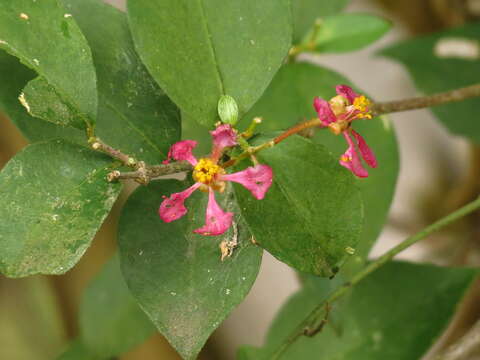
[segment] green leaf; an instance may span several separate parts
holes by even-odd
[[[55,359],[58,360],[104,360],[106,359],[99,358],[91,354],[85,346],[80,340],[74,340],[69,346],[60,356]]]
[[[84,293],[79,315],[81,339],[91,354],[103,359],[109,359],[122,354],[140,344],[155,332],[155,328],[144,312],[140,308],[127,287],[121,274],[118,256],[114,256],[104,267],[100,273],[89,286]]]
[[[98,78],[99,100],[99,119],[96,132],[108,144],[121,149],[128,154],[151,163],[157,163],[161,160],[166,158],[170,145],[180,139],[180,114],[178,109],[158,86],[148,73],[135,51],[125,14],[100,0],[62,0],[68,10],[72,13],[85,35],[91,47]]]
[[[235,187],[242,212],[257,242],[278,259],[301,271],[327,277],[334,275],[349,255],[346,248],[355,248],[362,228],[363,216],[363,204],[358,190],[350,173],[339,165],[325,147],[300,137],[295,136],[272,148],[265,150],[258,154],[259,162],[269,164],[274,170],[274,181],[265,198],[259,201],[252,197],[249,191],[240,186]]]
[[[120,191],[121,185],[108,183],[105,178],[108,171],[109,159],[104,156],[82,147],[58,140],[28,146],[9,161],[0,174],[0,271],[8,277],[21,277],[39,273],[46,274],[62,274],[72,268],[89,246],[92,239],[110,210]]]
[[[457,306],[478,272],[468,269],[443,268],[430,265],[418,265],[400,262],[392,262],[374,273],[353,289],[350,295],[342,303],[334,305],[334,310],[322,332],[312,338],[300,338],[281,358],[286,360],[309,359],[350,360],[381,360],[388,359],[403,360],[420,359],[444,330],[455,312]],[[315,280],[292,297],[282,309],[273,323],[268,335],[266,347],[256,351],[251,348],[242,351],[243,360],[253,359],[258,360],[262,359],[280,344],[286,337],[326,294],[325,281]]]
[[[313,37],[315,40],[315,47],[313,51],[324,53],[329,52],[337,53],[358,50],[374,42],[382,37],[391,27],[391,23],[383,18],[377,16],[366,14],[356,14],[350,13],[348,14],[341,14],[323,19],[319,25],[318,31],[314,29],[305,37],[304,42],[309,43]]]
[[[217,200],[223,209],[237,214],[233,227],[222,237],[206,237],[193,234],[193,230],[203,225],[205,219],[204,214],[208,196],[200,191],[196,191],[187,201],[188,214],[182,218],[171,223],[165,223],[158,217],[158,208],[163,197],[185,189],[192,183],[169,180],[151,184],[145,188],[138,189],[128,200],[120,221],[119,242],[122,270],[127,283],[133,295],[160,331],[185,359],[194,359],[210,335],[236,306],[244,299],[256,278],[260,265],[262,253],[261,249],[251,243],[251,235],[243,220],[238,214],[238,209],[233,197],[233,193],[229,190],[221,198],[217,193]],[[238,241],[238,247],[234,250],[233,255],[222,262],[220,257],[219,245],[222,240],[233,241],[236,237]]]
[[[293,40],[294,44],[298,44],[304,37],[307,32],[313,27],[316,20],[329,16],[334,15],[342,10],[350,0],[292,0],[294,24],[294,31]]]
[[[397,44],[383,50],[380,54],[398,61],[405,65],[413,78],[416,86],[422,93],[429,94],[446,91],[480,82],[480,61],[478,40],[480,36],[480,23],[473,23],[465,26],[427,36],[420,37]],[[476,114],[480,105],[480,98],[473,98],[461,102],[433,107],[432,110],[442,124],[448,128],[452,133],[466,137],[476,143],[480,143],[480,125],[472,118],[472,114]]]
[[[30,115],[37,118],[44,119],[56,125],[66,127],[74,123],[83,116],[75,110],[69,103],[64,101],[52,85],[51,85],[42,77],[37,77],[37,78],[29,82],[25,88],[19,99],[21,103],[27,110]],[[81,128],[83,126],[77,126]]]
[[[254,116],[262,116],[264,120],[260,127],[261,131],[287,128],[301,121],[312,118],[317,116],[312,104],[315,96],[319,96],[328,100],[335,95],[335,86],[339,84],[352,85],[347,79],[337,73],[327,69],[303,63],[287,65],[282,68],[262,98],[245,117],[244,127]],[[398,149],[393,129],[386,118],[369,120],[355,121],[353,126],[365,139],[374,152],[378,160],[378,168],[369,170],[370,177],[363,179],[354,178],[363,196],[365,218],[363,231],[354,257],[360,265],[365,260],[371,247],[376,240],[384,225],[393,196],[399,169]],[[326,130],[318,132],[312,141],[325,145],[338,158],[348,148],[342,136],[336,136]],[[329,191],[331,181],[314,181],[306,187],[310,189],[315,183],[320,190]]]
[[[220,95],[231,95],[239,105],[240,116],[246,112],[261,95],[282,63],[289,49],[292,35],[290,0],[208,0],[128,0],[128,16],[137,50],[150,72],[160,85],[179,107],[203,125],[211,126],[218,120],[217,105]]]
[[[179,111],[151,78],[134,50],[125,14],[97,0],[76,1],[72,0],[63,0],[65,6],[73,15],[84,32],[91,47],[98,76],[99,104],[99,120],[96,126],[97,135],[111,145],[137,158],[153,163],[165,158],[171,144],[179,139],[180,133]],[[6,54],[0,53],[0,78],[8,80],[0,84],[0,106],[10,117],[31,142],[63,138],[86,146],[86,139],[83,131],[56,126],[28,115],[17,99],[22,88],[34,77],[34,73]]]
[[[85,132],[71,127],[62,127],[38,118],[32,117],[21,104],[19,100],[19,95],[27,83],[31,80],[35,78],[35,72],[24,66],[13,56],[8,55],[6,52],[0,51],[0,78],[5,81],[0,82],[0,108],[14,123],[29,141],[35,142],[61,138],[80,144],[85,144]]]
[[[19,58],[21,62],[39,74],[42,83],[48,83],[65,104],[79,112],[83,116],[70,119],[69,125],[82,129],[86,122],[94,124],[97,113],[97,96],[95,71],[89,47],[79,28],[74,21],[56,0],[33,1],[29,0],[7,0],[0,9],[0,48]],[[40,95],[46,101],[53,96],[46,97],[41,92]],[[30,106],[32,113],[39,114],[44,111],[38,112]],[[48,116],[43,120],[51,121]],[[38,98],[35,104],[42,101]],[[29,91],[30,95],[36,95]]]

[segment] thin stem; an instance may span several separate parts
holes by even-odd
[[[476,84],[462,88],[461,88],[446,92],[435,94],[430,96],[418,97],[396,101],[378,103],[374,103],[371,107],[372,115],[377,116],[384,114],[405,111],[430,107],[448,103],[462,101],[474,97],[480,97],[480,84]]]
[[[240,162],[240,161],[249,157],[253,157],[253,155],[260,151],[274,146],[275,145],[274,141],[269,141],[267,142],[262,144],[258,146],[252,147],[250,147],[245,151],[236,157],[229,160],[221,165],[223,168],[227,168],[235,165]]]
[[[318,117],[310,120],[300,123],[292,127],[281,134],[274,139],[258,146],[254,147],[249,147],[242,153],[236,157],[231,159],[222,165],[223,168],[227,168],[235,165],[239,162],[244,159],[252,156],[258,152],[263,150],[274,146],[289,137],[293,135],[298,134],[304,131],[309,128],[316,127],[322,124]]]
[[[375,260],[342,285],[333,292],[324,300],[317,305],[313,310],[279,347],[275,350],[270,359],[274,360],[279,359],[292,344],[301,336],[305,333],[306,328],[309,332],[313,331],[311,324],[319,324],[323,318],[324,308],[326,304],[330,304],[340,298],[354,286],[388,262],[395,256],[404,250],[435,232],[480,208],[480,197],[452,213],[446,216],[414,235],[408,238]]]
[[[276,145],[290,136],[297,134],[309,128],[310,128],[322,125],[320,119],[316,118],[312,119],[304,122],[302,122],[292,127],[281,134],[274,139],[274,144]]]

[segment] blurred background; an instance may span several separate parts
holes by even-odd
[[[372,254],[377,255],[454,208],[466,202],[478,192],[480,169],[480,148],[447,133],[427,109],[390,116],[397,132],[401,156],[401,171],[398,185],[388,222]],[[115,250],[116,221],[124,198],[120,200],[95,239],[93,245],[75,268],[63,276],[38,276],[17,280],[0,278],[0,359],[13,360],[33,360],[54,359],[78,333],[77,315],[82,293],[88,283]],[[360,51],[343,55],[302,56],[302,60],[324,65],[342,73],[379,101],[398,99],[418,94],[403,67],[386,59],[375,56],[377,49],[411,36],[457,25],[480,17],[480,0],[352,0],[346,11],[374,13],[390,19],[395,25],[392,31],[374,45]],[[299,288],[295,272],[265,253],[260,274],[250,294],[215,333],[201,355],[202,359],[233,359],[236,350],[240,344],[260,345],[272,319],[287,297]],[[447,230],[402,254],[402,258],[448,264],[460,264],[479,263],[477,236],[457,237]],[[155,335],[142,345],[119,359],[126,360],[181,359],[160,335]],[[26,145],[26,141],[6,117],[0,115],[0,166],[4,165],[16,152]],[[447,344],[465,332],[472,320],[458,319],[443,341]],[[122,9],[125,1],[108,0]],[[475,306],[470,306],[464,312],[478,312]],[[473,300],[479,294],[472,293]],[[470,224],[459,224],[466,227]]]

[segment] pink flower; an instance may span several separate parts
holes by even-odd
[[[316,97],[313,104],[323,127],[327,127],[336,135],[342,134],[347,141],[348,147],[346,151],[340,158],[340,164],[348,169],[358,177],[368,177],[368,172],[363,166],[361,159],[362,158],[369,167],[377,168],[377,161],[373,152],[368,146],[363,137],[351,128],[351,125],[354,120],[365,118],[371,120],[372,116],[369,108],[370,102],[365,96],[357,94],[353,89],[345,85],[338,85],[336,88],[337,95],[329,101]],[[361,157],[359,156],[358,151],[360,152]]]
[[[232,174],[227,174],[218,162],[225,148],[237,145],[236,132],[229,124],[217,126],[217,129],[211,132],[213,146],[211,156],[197,160],[192,152],[198,142],[187,140],[178,142],[172,146],[167,157],[178,161],[187,160],[194,168],[192,175],[196,183],[182,192],[175,193],[164,199],[160,206],[159,211],[160,218],[166,222],[174,221],[184,216],[187,212],[184,202],[195,190],[200,189],[209,193],[205,225],[193,232],[208,236],[222,235],[232,224],[233,213],[223,211],[215,200],[215,191],[223,192],[227,181],[236,182],[241,184],[250,191],[255,198],[260,200],[264,198],[273,180],[273,171],[269,166],[260,164]]]

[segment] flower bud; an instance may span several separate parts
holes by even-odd
[[[346,107],[348,106],[348,102],[346,98],[342,95],[338,95],[330,99],[329,103],[332,110],[335,115],[337,116],[346,112]]]
[[[227,124],[234,125],[238,122],[238,114],[239,112],[237,104],[234,98],[228,95],[222,95],[218,103],[218,113],[220,118],[222,122]]]

